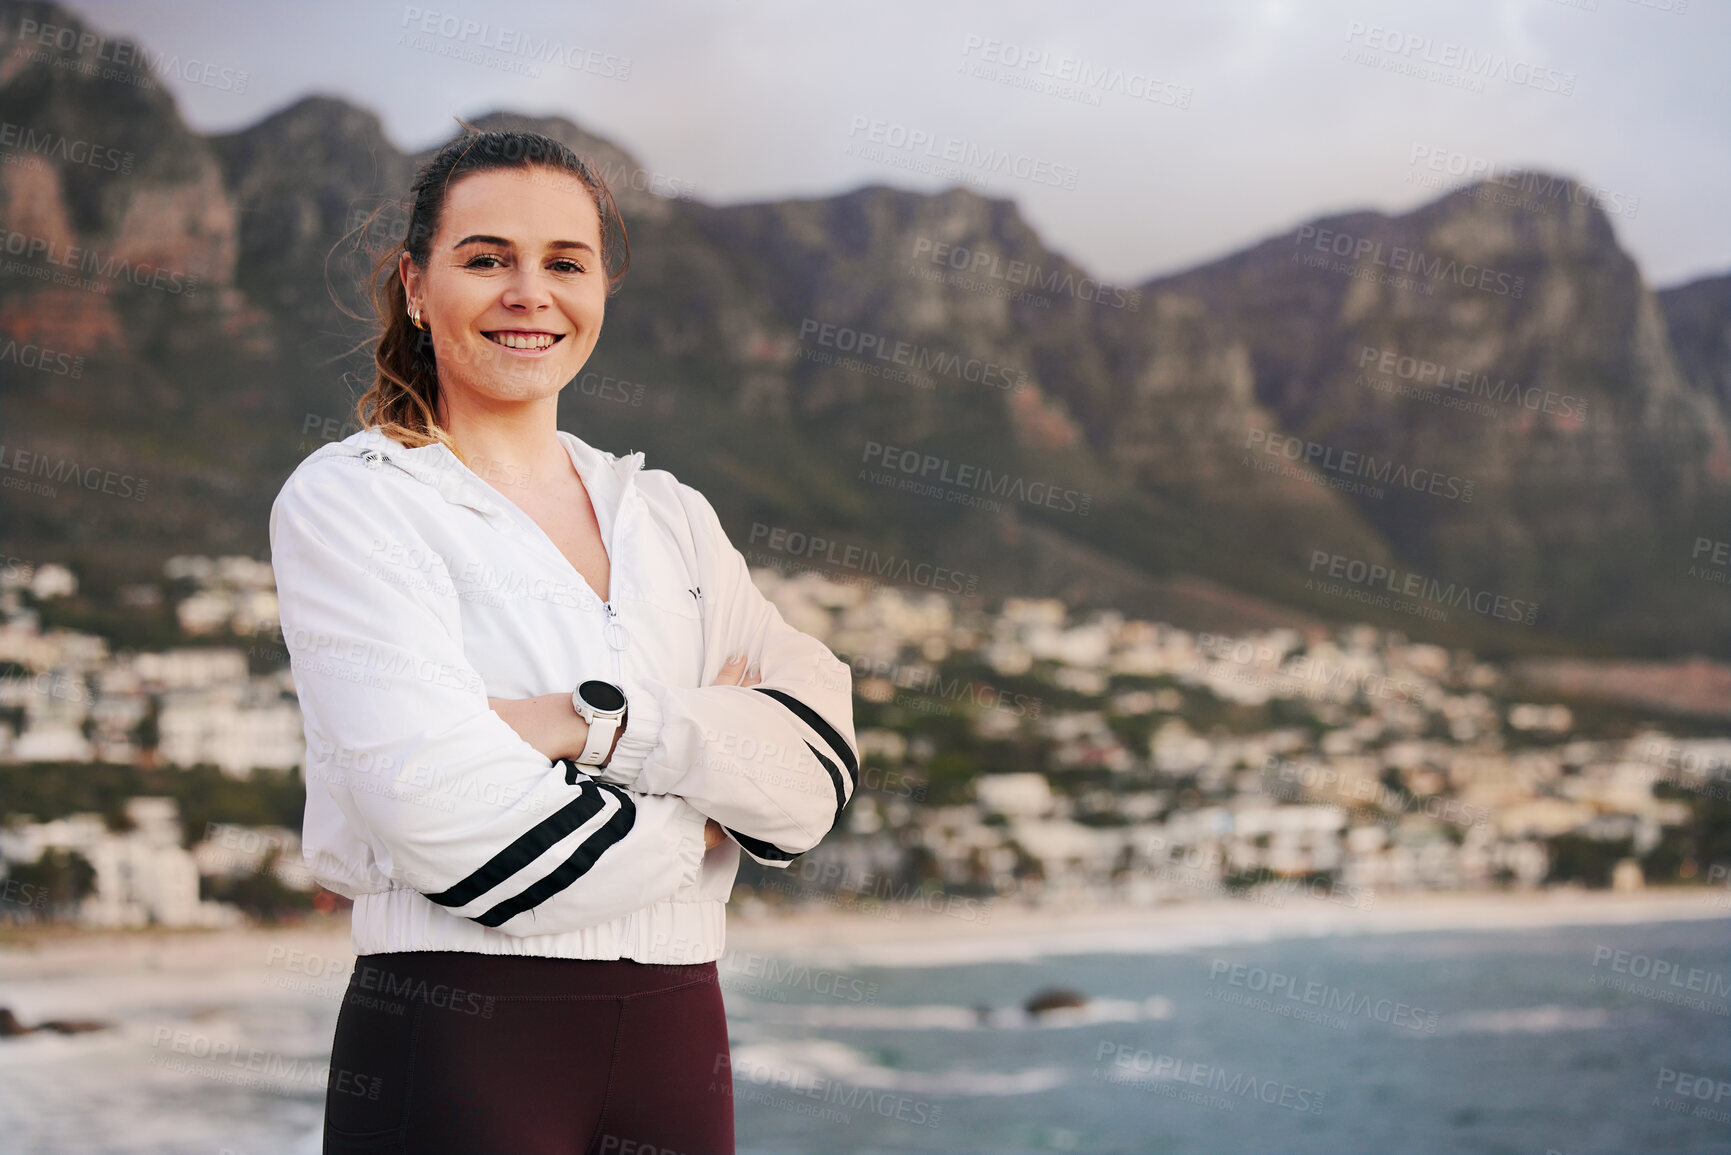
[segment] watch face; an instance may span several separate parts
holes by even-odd
[[[603,713],[613,713],[622,710],[625,704],[625,698],[621,690],[610,682],[592,679],[582,682],[578,689],[579,695],[592,708]]]

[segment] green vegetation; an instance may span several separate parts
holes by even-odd
[[[0,814],[9,820],[26,814],[41,822],[84,812],[101,813],[111,830],[125,830],[124,801],[136,795],[168,796],[177,800],[186,845],[202,841],[208,824],[275,825],[299,831],[305,809],[305,789],[300,770],[255,771],[250,779],[236,779],[211,766],[148,769],[118,764],[43,763],[0,767]]]
[[[1663,828],[1663,838],[1642,861],[1644,876],[1650,881],[1699,878],[1707,865],[1731,863],[1731,803],[1709,798],[1667,783],[1655,786],[1655,795],[1661,798],[1685,800],[1690,803],[1690,819],[1683,825]]]
[[[1618,861],[1632,854],[1632,838],[1600,839],[1571,833],[1557,836],[1549,840],[1550,868],[1545,883],[1579,883],[1592,888],[1609,888],[1613,869]]]
[[[49,919],[71,912],[88,895],[94,892],[95,871],[93,866],[76,851],[54,849],[46,852],[35,863],[13,863],[8,866],[5,892],[8,902],[0,905],[0,913],[17,913],[16,907],[34,911],[38,917]]]
[[[281,851],[275,847],[267,852],[257,869],[251,874],[236,878],[221,876],[204,876],[200,882],[200,898],[229,903],[238,907],[252,920],[269,924],[296,920],[313,908],[313,892],[303,892],[287,886],[273,873]]]

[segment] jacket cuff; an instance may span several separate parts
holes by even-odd
[[[660,743],[663,720],[661,706],[653,692],[642,686],[628,697],[627,717],[623,732],[619,737],[612,756],[606,766],[594,772],[593,776],[602,781],[642,793],[638,785],[646,759]]]

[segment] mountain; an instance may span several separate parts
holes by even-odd
[[[13,258],[0,278],[0,400],[4,403],[8,486],[1,511],[11,553],[28,561],[50,560],[93,545],[128,565],[127,549],[161,535],[218,549],[257,549],[255,528],[233,503],[261,484],[248,444],[223,432],[256,416],[263,396],[225,371],[238,359],[269,352],[260,335],[269,315],[236,287],[238,211],[209,142],[185,127],[168,93],[141,71],[116,80],[101,74],[130,53],[126,43],[77,36],[72,50],[45,49],[19,32],[27,21],[82,33],[85,25],[57,4],[9,3],[0,7],[0,117],[9,129],[0,179],[0,217]]]
[[[1156,579],[1145,595],[1172,613],[1174,600],[1197,613],[1200,589],[1243,588],[1244,565],[1221,551],[1223,540],[1254,541],[1285,521],[1323,523],[1373,553],[1381,550],[1353,515],[1320,491],[1290,487],[1226,464],[1243,423],[1273,420],[1254,399],[1245,351],[1193,304],[1171,294],[1096,293],[1085,270],[1047,248],[1011,203],[956,188],[933,197],[870,186],[834,198],[695,210],[704,235],[750,274],[752,289],[770,299],[780,324],[771,344],[798,350],[788,367],[783,403],[822,439],[852,453],[838,462],[864,468],[871,443],[891,445],[978,470],[1088,495],[1086,517],[1079,498],[1052,506],[1012,501],[1014,534],[988,535],[987,520],[916,497],[877,505],[900,521],[943,519],[951,552],[982,572],[1003,572],[1015,536],[1032,537],[1036,552],[1082,558],[1110,558]],[[930,372],[930,388],[902,386],[818,359],[868,336],[882,349],[905,343],[916,357],[974,359],[1000,368],[969,382],[965,372]],[[896,369],[873,351],[862,359]],[[823,326],[838,330],[826,346]]]
[[[1449,479],[1442,492],[1390,485],[1380,498],[1342,491],[1411,569],[1539,603],[1550,629],[1575,637],[1597,636],[1630,647],[1657,630],[1725,624],[1724,599],[1708,596],[1685,574],[1694,537],[1724,523],[1731,443],[1723,400],[1685,377],[1656,297],[1617,243],[1606,215],[1563,180],[1550,180],[1562,191],[1547,203],[1507,205],[1485,195],[1491,185],[1460,190],[1403,217],[1361,212],[1314,221],[1230,257],[1149,285],[1196,300],[1249,350],[1257,398],[1275,413],[1283,430],[1312,446],[1365,453]],[[1306,547],[1342,553],[1325,534],[1307,534]],[[1471,500],[1450,496],[1472,483]]]
[[[1601,213],[1558,177],[1550,204],[1500,204],[1485,186],[1460,190],[1409,214],[1352,213],[1314,221],[1203,266],[1134,286],[1105,285],[1044,242],[1011,201],[956,188],[932,196],[872,185],[835,196],[723,207],[648,193],[651,175],[627,151],[564,120],[495,113],[476,126],[531,128],[570,143],[606,176],[629,226],[632,265],[591,363],[562,399],[561,424],[614,451],[638,449],[709,494],[742,548],[769,525],[953,569],[972,579],[979,596],[1048,595],[1210,629],[1364,619],[1487,651],[1683,654],[1731,642],[1731,602],[1688,568],[1699,538],[1722,540],[1731,501],[1726,277],[1654,294]],[[27,560],[77,560],[94,590],[154,573],[173,552],[264,552],[268,506],[286,473],[321,441],[351,430],[353,400],[369,380],[366,274],[399,240],[409,179],[427,155],[398,151],[373,114],[330,96],[308,97],[236,132],[207,137],[189,130],[160,86],[91,76],[87,57],[35,49],[0,56],[0,120],[26,131],[0,164],[0,225],[36,248],[0,275],[0,397],[8,478],[59,478],[47,488],[0,488],[8,554]],[[0,2],[0,31],[28,19],[82,31],[83,22],[56,4]],[[1430,592],[1403,605],[1343,576],[1374,566]],[[1448,601],[1462,592],[1539,608],[1531,625]],[[75,245],[92,272],[52,282]],[[126,498],[102,489],[107,475],[132,478]],[[113,167],[71,160],[101,148]]]
[[[1705,278],[1660,292],[1659,300],[1678,365],[1685,379],[1697,393],[1716,402],[1721,411],[1731,411],[1731,274]]]

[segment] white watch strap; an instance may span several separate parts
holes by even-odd
[[[599,716],[589,719],[585,747],[577,759],[578,764],[588,766],[599,766],[607,756],[612,745],[614,735],[619,728],[620,718]]]

